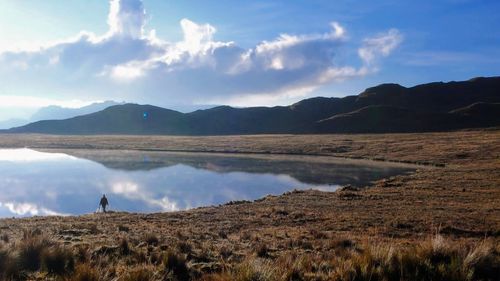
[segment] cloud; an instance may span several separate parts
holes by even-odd
[[[21,148],[17,149],[0,149],[0,161],[11,162],[26,162],[47,161],[51,161],[72,160],[76,160],[77,158],[66,154],[60,153],[55,153],[41,152],[34,150],[26,148]]]
[[[140,187],[137,183],[129,181],[122,181],[115,182],[110,184],[112,193],[124,196],[126,198],[134,200],[140,200],[151,206],[158,207],[163,211],[174,211],[179,210],[176,202],[171,200],[166,196],[159,198],[153,198],[154,196],[145,190]]]
[[[28,215],[33,216],[41,215],[42,216],[67,216],[67,214],[59,213],[43,207],[38,207],[36,204],[23,202],[24,203],[12,202],[6,202],[4,203],[0,202],[0,207],[5,207],[11,213],[15,215],[22,216]]]
[[[358,53],[361,59],[368,65],[372,64],[375,60],[381,57],[386,57],[402,42],[403,38],[399,31],[395,29],[391,29],[386,33],[381,34],[377,36],[365,39],[361,48],[359,48]]]
[[[345,28],[337,22],[332,22],[325,33],[295,35],[283,33],[273,40],[263,41],[252,48],[242,48],[232,41],[224,42],[215,40],[216,28],[208,23],[200,24],[185,18],[179,22],[184,36],[180,42],[169,42],[157,37],[155,30],[145,31],[146,13],[141,0],[111,0],[108,20],[109,30],[100,36],[84,31],[73,38],[48,44],[36,50],[0,53],[0,95],[14,91],[23,95],[52,95],[52,99],[110,99],[127,100],[165,105],[197,102],[201,104],[223,102],[243,105],[255,103],[272,104],[286,98],[299,98],[324,85],[337,81],[364,76],[376,70],[379,58],[388,56],[402,40],[400,33],[394,29],[375,37],[365,39],[358,51],[360,60],[349,65],[342,64],[339,55],[349,39]]]
[[[142,1],[132,0],[110,0],[110,11],[108,17],[108,21],[109,29],[108,36],[116,36],[139,39],[142,35],[145,22],[145,10]]]

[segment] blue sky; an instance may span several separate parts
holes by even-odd
[[[500,1],[464,0],[409,1],[399,0],[359,1],[350,0],[268,1],[223,1],[97,0],[22,0],[2,0],[0,7],[0,119],[25,116],[40,106],[51,104],[78,106],[94,101],[111,99],[153,104],[175,108],[186,108],[209,104],[226,104],[242,106],[288,104],[312,96],[344,96],[358,93],[367,87],[386,82],[394,82],[407,86],[434,81],[463,80],[478,76],[494,76],[500,74]]]

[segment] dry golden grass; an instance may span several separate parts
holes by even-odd
[[[250,281],[257,280],[271,281],[294,280],[437,280],[457,281],[478,280],[496,280],[500,273],[500,248],[494,239],[483,239],[477,242],[452,242],[439,235],[408,245],[397,245],[386,242],[378,243],[363,241],[359,243],[333,240],[329,249],[317,249],[304,252],[288,249],[281,253],[248,255],[244,257],[235,257],[237,253],[229,253],[229,259],[210,252],[210,247],[200,246],[199,252],[209,252],[202,260],[196,255],[174,252],[171,246],[150,247],[144,253],[139,245],[131,247],[128,254],[112,251],[93,253],[91,259],[82,262],[78,259],[77,249],[68,250],[40,235],[23,239],[21,244],[10,245],[10,252],[0,251],[0,279],[7,280],[119,280],[127,281],[158,280],[211,280],[215,281],[232,280]],[[26,251],[30,251],[30,260],[23,259]],[[161,257],[153,259],[154,255]]]
[[[394,134],[357,134],[315,135],[254,135],[190,137],[176,136],[129,136],[125,135],[93,136],[71,136],[28,134],[0,134],[0,147],[20,147],[70,149],[128,149],[174,151],[245,153],[320,155],[399,161],[431,163],[447,163],[474,158],[479,159],[487,158],[491,159],[490,154],[499,155],[500,130],[480,130],[476,131],[466,131],[435,133]]]

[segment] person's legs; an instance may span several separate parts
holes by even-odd
[[[103,208],[103,212],[106,213],[106,205],[103,205],[102,208]]]

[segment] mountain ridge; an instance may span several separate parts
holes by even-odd
[[[228,106],[219,106],[207,109],[184,113],[151,105],[125,104],[112,106],[100,111],[63,120],[45,120],[4,131],[10,133],[85,134],[192,135],[280,134],[284,133],[301,134],[328,133],[379,133],[444,131],[471,128],[500,126],[500,77],[478,77],[466,81],[436,82],[407,87],[392,83],[382,84],[369,88],[357,95],[342,97],[316,97],[303,100],[288,106],[235,108]]]

